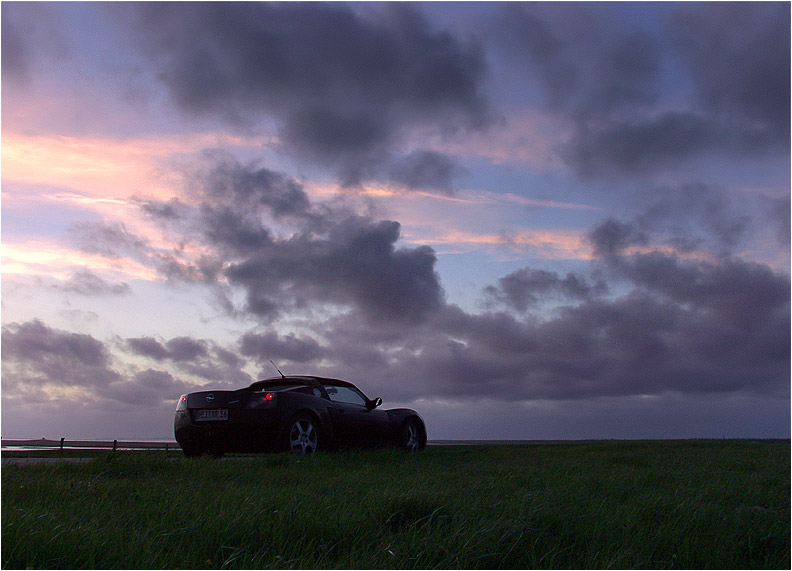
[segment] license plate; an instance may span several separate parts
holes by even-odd
[[[200,409],[195,411],[195,421],[224,421],[228,420],[228,409]]]

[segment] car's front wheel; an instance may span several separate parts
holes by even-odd
[[[285,440],[286,448],[296,455],[302,456],[315,453],[319,447],[319,429],[315,420],[311,415],[301,413],[294,416],[288,421],[285,434]]]
[[[423,433],[419,421],[414,418],[409,418],[402,431],[401,442],[402,448],[410,452],[417,452],[423,448]]]

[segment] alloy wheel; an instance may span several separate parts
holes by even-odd
[[[410,421],[405,428],[404,439],[404,446],[407,451],[412,452],[417,452],[420,447],[419,430],[416,422]]]
[[[304,455],[316,452],[318,445],[318,432],[312,421],[308,418],[303,417],[295,420],[289,433],[289,445],[292,452],[297,455]]]

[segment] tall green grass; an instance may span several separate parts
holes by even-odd
[[[682,441],[676,442],[607,442],[545,445],[432,447],[414,456],[395,450],[345,451],[298,460],[286,454],[190,460],[154,453],[112,453],[84,464],[2,467],[2,567],[8,568],[624,568],[790,568],[790,442]]]

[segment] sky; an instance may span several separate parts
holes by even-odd
[[[171,439],[173,411],[180,393],[237,388],[278,373],[327,375],[355,382],[369,397],[382,396],[385,407],[413,407],[424,417],[430,439],[790,438],[790,3],[196,3],[2,3],[2,436],[13,438]]]

